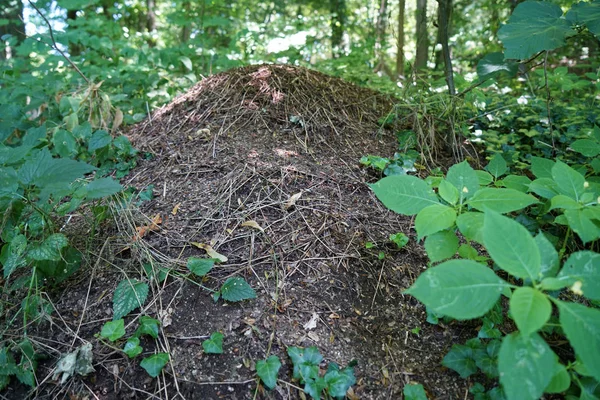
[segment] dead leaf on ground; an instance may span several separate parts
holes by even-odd
[[[156,231],[160,229],[159,225],[163,222],[162,218],[159,213],[153,217],[153,218],[150,224],[134,228],[136,229],[136,233],[133,238],[133,241],[137,241],[144,237],[147,233],[152,231]]]
[[[260,231],[260,232],[264,232],[264,230],[257,222],[253,220],[249,220],[249,221],[244,222],[240,225],[243,227],[251,227],[256,229]]]
[[[219,260],[220,262],[224,262],[229,261],[227,257],[215,251],[210,245],[196,242],[189,242],[193,245],[199,248],[204,250],[210,258],[214,258]]]
[[[316,328],[319,317],[317,313],[313,313],[310,320],[305,324],[303,326],[305,330],[311,330]]]
[[[171,212],[172,215],[176,215],[179,210],[179,209],[181,205],[181,203],[177,203],[179,204],[176,204]]]
[[[298,199],[302,196],[303,192],[302,191],[293,195],[288,199],[284,205],[284,209],[287,210],[295,206],[296,203]]]

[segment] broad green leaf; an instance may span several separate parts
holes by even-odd
[[[437,262],[454,256],[458,250],[459,242],[457,237],[453,231],[441,231],[428,236],[425,241],[424,246],[428,256],[431,262]]]
[[[116,320],[122,318],[135,309],[142,306],[145,302],[147,298],[149,289],[148,284],[135,279],[125,279],[119,283],[113,295],[113,319]]]
[[[68,244],[68,239],[64,234],[56,233],[49,236],[40,244],[36,245],[32,245],[28,252],[28,256],[35,260],[40,261],[46,260],[57,261],[61,261],[61,252]]]
[[[334,363],[330,363],[324,378],[329,395],[334,398],[340,400],[344,399],[349,388],[357,382],[352,367],[348,367],[341,369]]]
[[[388,208],[397,213],[407,215],[414,215],[427,206],[440,203],[437,197],[429,185],[422,180],[410,175],[396,175],[386,177],[371,185],[370,186],[379,200]]]
[[[305,382],[317,379],[319,375],[319,365],[323,359],[323,356],[321,355],[316,347],[312,346],[308,348],[288,347],[287,352],[293,364],[293,378],[298,380],[301,382]]]
[[[576,303],[556,301],[560,312],[560,322],[565,333],[578,358],[582,361],[587,368],[588,372],[598,381],[600,380],[600,310],[586,307]]]
[[[541,231],[535,238],[535,241],[538,247],[541,258],[541,275],[543,278],[550,277],[554,277],[558,271],[560,265],[559,260],[559,256],[554,246],[546,237]]]
[[[467,259],[475,260],[479,255],[477,251],[473,246],[465,244],[461,244],[458,250],[459,257]]]
[[[458,215],[456,223],[459,230],[467,239],[475,241],[482,244],[483,242],[483,236],[484,214],[477,212],[468,212]]]
[[[61,129],[59,129],[54,133],[52,141],[55,151],[59,156],[68,158],[73,155],[77,154],[78,146],[76,141],[71,132]]]
[[[475,170],[475,172],[478,178],[478,182],[481,188],[489,185],[494,181],[494,177],[489,173],[485,171],[479,170]]]
[[[10,167],[2,168],[0,166],[0,198],[12,198],[19,195],[17,193],[19,186],[19,178],[15,169]]]
[[[600,143],[594,140],[586,139],[581,139],[573,142],[570,146],[573,150],[587,157],[594,157],[600,154]]]
[[[552,178],[552,169],[555,164],[555,162],[551,160],[534,156],[531,159],[531,170],[534,175],[538,178]]]
[[[304,392],[310,395],[314,399],[321,399],[322,391],[328,386],[323,377],[317,377],[317,378],[306,381],[304,388]]]
[[[550,318],[552,308],[551,304],[546,295],[539,291],[530,287],[521,287],[514,291],[510,299],[509,308],[511,314],[519,330],[523,335],[528,336],[542,328]]]
[[[490,310],[499,298],[506,283],[501,279],[488,267],[470,260],[450,260],[424,271],[406,292],[412,295],[435,312],[457,319],[470,319],[480,317]]]
[[[272,389],[276,386],[278,373],[281,367],[281,363],[278,357],[274,355],[272,355],[265,360],[261,360],[257,361],[256,366],[256,370],[257,374],[265,385],[270,389]]]
[[[415,228],[418,234],[419,239],[432,234],[451,227],[453,226],[456,220],[456,212],[453,208],[439,204],[424,207],[417,215],[415,221]]]
[[[113,179],[108,177],[97,179],[91,182],[86,185],[86,199],[97,199],[107,197],[115,194],[119,192],[123,189],[122,185]]]
[[[212,258],[206,259],[204,258],[190,257],[187,262],[187,268],[194,274],[201,277],[206,275],[212,268],[217,260]]]
[[[566,15],[567,21],[580,26],[586,26],[590,32],[591,32],[600,40],[600,2],[596,0],[591,2],[583,1],[573,5]]]
[[[550,199],[557,195],[558,195],[558,188],[555,182],[550,178],[539,178],[530,183],[528,189],[529,192],[532,192],[543,198]]]
[[[475,193],[475,195],[467,202],[470,206],[481,211],[490,210],[500,213],[506,213],[522,209],[539,201],[536,198],[532,196],[513,189],[499,188],[482,188]]]
[[[507,164],[504,158],[500,153],[496,153],[491,159],[487,166],[486,165],[486,170],[491,174],[497,179],[506,173],[508,169]]]
[[[145,334],[150,336],[155,339],[158,337],[160,322],[159,320],[152,318],[148,316],[141,316],[139,321],[139,325],[136,331],[136,336],[144,335]]]
[[[566,44],[566,39],[575,33],[571,28],[569,23],[562,17],[562,9],[557,5],[547,2],[527,1],[518,5],[513,12],[507,23],[500,28],[497,34],[505,49],[505,59],[525,60],[543,50],[553,50]]]
[[[449,168],[446,178],[446,180],[457,188],[462,199],[467,199],[473,196],[479,188],[479,179],[474,169],[465,161],[464,161]]]
[[[552,178],[556,183],[558,191],[563,194],[570,197],[578,202],[582,194],[584,193],[585,187],[584,188],[585,178],[581,174],[561,161],[557,161],[552,168]]]
[[[220,291],[221,295],[224,300],[232,302],[236,302],[244,300],[256,298],[256,294],[254,290],[243,278],[237,277],[233,277],[226,280],[222,286]]]
[[[600,301],[600,254],[589,251],[580,251],[570,255],[557,277],[560,280],[566,282],[564,287],[574,285],[577,281],[581,282],[580,291],[586,297],[591,300]]]
[[[564,215],[571,229],[577,234],[584,244],[600,238],[600,228],[589,219],[584,211],[579,209],[570,209],[564,211]]]
[[[112,138],[110,134],[103,130],[99,130],[94,132],[91,137],[88,143],[88,152],[93,153],[99,149],[103,148],[107,146],[112,142]]]
[[[498,377],[497,359],[501,344],[500,340],[492,340],[484,347],[474,349],[474,356],[477,367],[489,377],[496,378]]]
[[[506,336],[503,340],[498,357],[498,368],[500,375],[500,381],[503,387],[507,400],[538,400],[550,382],[554,373],[557,364],[556,356],[544,340],[536,333],[529,336],[516,332]]]
[[[133,358],[142,353],[143,349],[140,345],[140,341],[138,337],[132,337],[127,340],[127,341],[124,346],[123,351],[129,358]]]
[[[169,361],[169,353],[158,353],[156,354],[145,358],[141,361],[140,365],[151,377],[156,378],[160,373],[164,367]]]
[[[404,400],[428,400],[426,393],[422,384],[406,384],[403,389]]]
[[[7,278],[18,268],[26,265],[26,261],[23,255],[27,247],[27,240],[26,236],[22,234],[18,234],[8,243],[3,246],[0,255],[0,262],[3,267],[4,278]]]
[[[69,159],[55,158],[41,164],[33,176],[32,183],[39,187],[43,187],[49,184],[70,183],[95,170],[96,168],[86,163]],[[30,162],[27,160],[26,164]]]
[[[448,203],[452,205],[456,205],[459,199],[459,194],[458,189],[451,184],[447,181],[443,179],[440,183],[438,188],[438,192],[441,198]]]
[[[560,194],[562,195],[557,195],[551,198],[551,205],[549,210],[558,209],[577,209],[582,208],[582,205],[572,198],[568,196]]]
[[[100,333],[101,337],[106,338],[112,342],[116,341],[125,335],[124,320],[122,319],[106,322],[103,326]]]
[[[555,372],[550,383],[543,392],[548,393],[561,393],[565,391],[569,388],[571,384],[571,380],[570,375],[565,366],[561,364],[557,364]]]
[[[487,53],[477,64],[477,72],[480,82],[494,77],[501,74],[504,74],[510,77],[516,76],[518,69],[518,64],[515,62],[505,60],[504,54],[500,52]]]
[[[518,175],[508,175],[503,178],[499,183],[503,186],[509,189],[513,189],[525,193],[527,192],[532,181],[526,176]]]
[[[223,343],[224,335],[219,332],[213,332],[209,339],[205,340],[202,344],[205,353],[212,354],[223,354]]]
[[[188,57],[182,56],[178,58],[186,68],[187,70],[191,71],[193,67],[192,62]]]
[[[474,355],[474,349],[470,346],[455,344],[442,360],[442,365],[455,371],[464,379],[477,372],[477,367]]]

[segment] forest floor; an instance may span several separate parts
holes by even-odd
[[[393,101],[383,95],[307,69],[284,66],[252,66],[209,77],[132,129],[128,134],[143,157],[123,183],[144,191],[153,184],[153,199],[118,214],[115,225],[105,226],[92,253],[93,263],[50,295],[56,310],[50,322],[34,327],[30,334],[54,357],[40,365],[39,375],[49,377],[31,397],[79,399],[304,399],[293,374],[286,348],[316,346],[324,357],[323,368],[332,361],[343,367],[356,360],[354,371],[357,381],[348,393],[350,399],[401,399],[403,386],[411,382],[423,384],[431,399],[467,399],[469,382],[441,366],[440,362],[452,345],[477,336],[476,323],[428,324],[424,306],[403,293],[426,267],[427,259],[412,229],[412,221],[383,208],[367,185],[380,178],[359,165],[360,157],[368,154],[390,156],[398,149],[394,131],[411,121],[399,119],[391,129],[381,129],[378,120],[393,110]],[[141,314],[162,320],[159,340],[141,340],[146,356],[154,351],[168,351],[172,361],[157,379],[151,379],[138,363],[95,337],[112,314],[112,294],[118,282],[128,277],[150,282],[151,290],[143,310],[136,310],[125,318],[128,334],[134,331]],[[88,341],[93,345],[95,373],[84,378],[75,376],[62,386],[50,378],[57,357]],[[258,298],[237,303],[212,300],[212,292],[231,276],[243,277],[255,290]],[[192,277],[185,266],[187,258],[208,256],[191,242],[207,244],[227,258],[203,278]],[[282,362],[277,388],[270,391],[259,385],[254,365],[274,353]],[[224,335],[223,354],[205,354],[201,342],[217,330]],[[405,232],[412,240],[400,251],[388,239],[390,233]],[[3,396],[24,399],[22,388],[12,386]],[[150,277],[160,268],[170,271],[164,282]],[[145,226],[143,238],[133,241],[136,231]],[[377,245],[367,250],[367,241]]]

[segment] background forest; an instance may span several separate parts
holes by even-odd
[[[574,399],[600,399],[600,253],[600,128],[598,124],[598,90],[600,86],[600,1],[388,0],[305,0],[291,1],[133,0],[2,0],[0,7],[0,206],[4,212],[0,224],[0,261],[2,268],[0,388],[20,383],[31,388],[40,385],[43,378],[35,375],[40,349],[26,336],[29,325],[53,313],[42,288],[66,281],[88,256],[62,232],[61,220],[76,210],[86,209],[94,229],[108,219],[120,202],[144,202],[152,194],[136,193],[118,183],[148,154],[137,151],[124,133],[206,77],[246,65],[279,64],[307,67],[392,97],[394,106],[378,120],[382,128],[396,129],[397,151],[390,154],[365,154],[355,161],[377,178],[369,187],[387,209],[410,217],[418,240],[423,242],[429,266],[406,292],[427,306],[427,322],[439,325],[478,318],[478,336],[439,355],[443,365],[464,378],[477,374],[486,378],[468,389],[475,399],[534,399],[554,393]],[[294,366],[293,379],[312,397],[350,398],[355,380],[351,367],[340,369],[336,364],[320,377],[318,350],[287,348]],[[126,336],[122,318],[145,302],[149,285],[136,279],[121,282],[114,295],[114,320],[103,326],[100,336],[109,346]],[[132,359],[141,353],[140,336],[158,337],[160,321],[143,315],[138,328],[122,349]],[[245,280],[226,280],[213,296],[233,303],[257,296]],[[273,390],[282,363],[273,355],[256,363],[257,383]],[[82,346],[71,354],[73,367],[59,365],[66,376],[90,373],[91,365],[84,362],[90,350]],[[169,352],[160,352],[140,362],[151,377],[158,377],[169,362]],[[202,278],[223,256],[207,251],[211,259],[189,259],[186,268]],[[215,331],[202,345],[206,353],[222,353],[223,335]],[[408,384],[403,390],[406,399],[427,399],[423,386]],[[408,241],[408,235],[400,233],[388,239],[400,250]],[[137,233],[153,231],[161,222],[154,221]],[[367,251],[378,244],[365,242]]]

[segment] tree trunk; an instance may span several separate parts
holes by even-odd
[[[396,74],[399,78],[404,75],[404,64],[405,60],[404,55],[404,50],[405,34],[404,30],[405,16],[405,0],[399,0],[398,24],[397,41],[396,67]]]
[[[377,21],[376,30],[375,56],[378,61],[378,65],[376,67],[376,72],[384,70],[385,60],[385,37],[387,21],[387,14],[388,0],[380,0],[380,6]]]
[[[0,25],[0,37],[7,34],[11,35],[17,39],[17,43],[25,39],[25,27],[23,21],[23,6],[21,0],[8,0],[6,4],[0,6],[0,20],[4,19],[8,20],[8,23],[4,25]],[[11,58],[12,54],[12,49],[7,46],[4,51],[0,51],[0,60]]]
[[[331,35],[332,53],[332,57],[336,58],[343,54],[344,42],[344,31],[347,18],[346,13],[346,0],[330,0],[331,24]]]
[[[181,43],[185,43],[188,42],[191,36],[191,22],[187,21],[186,24],[181,27],[181,38],[180,36]],[[189,0],[185,0],[187,1],[183,1],[182,6],[188,16],[190,12],[191,5]],[[204,10],[204,5],[205,3],[206,2],[202,1],[202,6]]]
[[[427,67],[428,51],[429,43],[428,43],[427,20],[427,0],[417,0],[417,6],[415,15],[416,21],[416,47],[415,70],[425,69]]]
[[[148,32],[152,32],[156,30],[156,15],[154,11],[155,7],[155,0],[146,0],[147,10],[147,16],[146,27],[148,31]]]
[[[438,13],[439,17],[438,19],[439,23],[438,30],[440,42],[442,46],[442,56],[444,63],[444,68],[447,85],[450,95],[454,95],[456,94],[453,78],[453,71],[449,46],[449,34],[448,34],[451,12],[452,0],[438,0]]]

